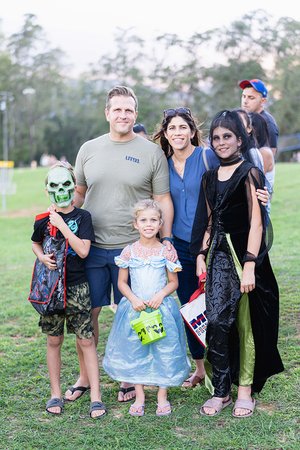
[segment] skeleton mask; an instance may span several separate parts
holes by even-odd
[[[51,202],[55,204],[60,207],[66,207],[70,205],[73,199],[75,186],[73,179],[69,170],[63,167],[55,167],[49,171],[48,176],[48,182],[46,188],[49,194]]]

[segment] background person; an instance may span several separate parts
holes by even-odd
[[[241,107],[249,113],[255,112],[262,114],[267,123],[269,134],[269,144],[275,157],[278,145],[278,138],[279,132],[277,124],[273,116],[269,112],[265,110],[265,107],[267,100],[268,91],[264,83],[259,79],[253,79],[249,80],[242,80],[239,84],[240,88],[243,90],[241,100]]]
[[[255,135],[250,114],[245,110],[241,108],[237,108],[233,110],[237,112],[245,127],[248,137],[248,147],[246,152],[244,152],[244,158],[251,162],[264,173],[264,169],[263,158],[258,148],[258,144]]]
[[[248,113],[244,110],[240,108],[234,109],[239,115],[246,129],[248,136],[248,148],[246,152],[244,152],[244,158],[253,163],[253,165],[261,170],[265,175],[265,181],[266,187],[269,193],[269,198],[266,206],[268,214],[270,214],[271,204],[270,206],[272,196],[275,176],[275,163],[273,153],[271,149],[268,145],[269,134],[266,122],[262,115],[258,113]]]
[[[136,123],[133,127],[133,132],[140,135],[140,136],[145,138],[148,139],[148,135],[145,126],[141,123]]]
[[[118,304],[122,296],[117,286],[118,268],[115,264],[114,257],[120,254],[124,247],[137,239],[138,233],[132,226],[131,209],[137,201],[151,197],[159,203],[164,215],[164,223],[160,231],[162,237],[170,237],[173,218],[173,206],[169,190],[169,179],[168,166],[163,152],[157,145],[135,134],[133,128],[138,112],[138,102],[133,90],[125,86],[116,86],[108,92],[106,102],[105,113],[109,126],[109,133],[84,143],[80,149],[76,159],[75,169],[77,180],[77,188],[74,199],[76,206],[82,206],[91,213],[95,234],[95,240],[92,244],[90,252],[86,262],[86,271],[91,293],[95,339],[97,345],[99,332],[98,317],[102,307],[111,303],[111,292],[113,288],[114,302]],[[123,380],[118,397],[119,401],[127,401],[135,396],[134,388]],[[78,348],[80,360],[80,376],[73,387],[86,387],[88,382],[86,370],[80,350]],[[66,392],[66,397],[70,400],[75,400],[79,396],[78,392]],[[171,249],[171,244],[166,242],[167,248]]]
[[[275,178],[275,163],[274,156],[269,144],[269,136],[267,124],[264,118],[261,114],[255,113],[250,113],[251,120],[253,129],[257,144],[257,147],[260,152],[262,156],[263,162],[263,169],[267,181],[267,185],[270,195],[270,201],[272,196],[274,188]]]

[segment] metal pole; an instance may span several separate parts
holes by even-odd
[[[7,105],[7,97],[5,100],[5,108],[3,112],[3,159],[4,161],[8,161],[8,124]]]
[[[2,204],[2,211],[6,211],[6,199],[7,191],[9,183],[9,167],[4,163],[8,161],[9,148],[8,123],[8,102],[13,100],[13,97],[11,93],[3,90],[0,94],[1,100],[0,105],[0,109],[3,114],[2,122],[3,152],[3,157],[4,165],[1,169],[1,178]]]
[[[0,92],[1,101],[0,108],[3,113],[2,123],[3,137],[3,159],[4,161],[8,161],[9,146],[8,137],[9,139],[8,132],[8,102],[12,100],[13,98],[12,94],[11,93],[6,91],[1,91],[3,92]]]

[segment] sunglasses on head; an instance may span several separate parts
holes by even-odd
[[[164,118],[172,117],[177,115],[178,113],[181,114],[186,114],[190,116],[191,116],[191,110],[188,108],[184,107],[181,107],[174,109],[175,108],[169,109],[164,110],[163,115],[164,113]]]

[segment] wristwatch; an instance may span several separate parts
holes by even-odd
[[[160,239],[161,244],[163,241],[169,241],[173,246],[173,238],[169,237],[164,237]]]

